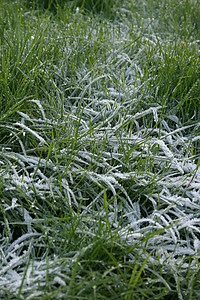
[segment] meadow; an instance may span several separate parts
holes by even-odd
[[[0,211],[0,299],[123,299],[127,300],[160,299],[198,300],[200,293],[200,68],[200,2],[196,0],[111,0],[38,1],[18,0],[0,0]]]

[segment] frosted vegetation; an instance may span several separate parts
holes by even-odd
[[[67,1],[59,7],[54,4],[45,9],[35,1],[3,1],[0,5],[1,22],[0,45],[0,99],[1,103],[0,122],[1,149],[0,154],[1,191],[0,210],[0,299],[194,299],[198,299],[200,291],[200,172],[199,166],[200,137],[200,3],[194,0],[152,1],[111,1],[112,5],[103,7],[103,12],[89,10],[85,4]]]

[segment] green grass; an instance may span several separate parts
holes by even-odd
[[[90,1],[8,1],[2,0],[0,4],[0,169],[0,298],[5,299],[198,299],[200,291],[200,195],[199,146],[200,132],[200,3],[192,0],[177,1],[127,1]]]

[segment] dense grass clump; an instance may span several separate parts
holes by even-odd
[[[199,23],[200,3],[191,0],[177,1],[77,1],[9,1],[1,0],[0,8],[0,163],[0,298],[13,299],[198,299],[200,291],[200,273],[199,269],[200,247],[200,195],[199,186],[200,182],[199,159],[200,147],[200,64]]]

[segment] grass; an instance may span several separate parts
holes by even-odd
[[[91,7],[92,1],[51,1],[44,3],[33,1],[4,1],[0,2],[0,107],[0,141],[1,145],[0,160],[1,167],[0,188],[0,298],[6,299],[198,299],[200,291],[200,236],[199,152],[200,86],[200,25],[199,21],[200,5],[197,1],[188,0],[180,1],[126,1],[96,2],[96,7]]]

